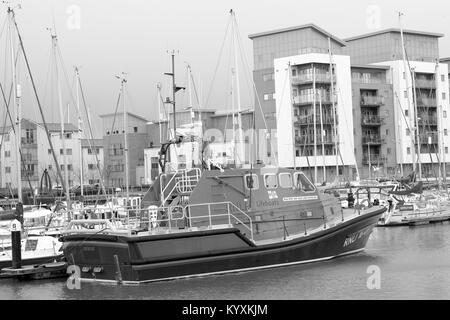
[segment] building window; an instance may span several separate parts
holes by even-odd
[[[441,75],[441,81],[444,82],[445,82],[445,75]]]
[[[411,153],[411,148],[409,147],[407,147],[407,154],[410,155]]]
[[[72,133],[66,133],[65,136],[66,139],[72,139]]]
[[[448,154],[448,147],[445,147],[445,153]]]
[[[88,169],[90,170],[94,170],[95,169],[95,165],[93,164],[88,164]]]
[[[444,135],[447,136],[448,134],[448,130],[446,129],[444,129]]]
[[[404,91],[404,98],[408,98],[408,96],[407,91]]]
[[[11,173],[11,167],[5,167],[5,173]]]
[[[137,133],[138,131],[138,127],[134,127],[133,130],[134,128],[134,133]]]
[[[388,155],[391,154],[391,148],[387,148],[387,153]]]
[[[295,77],[297,76],[297,70],[296,69],[292,69],[292,76]]]
[[[445,100],[446,98],[446,94],[444,91],[442,94],[442,99]]]
[[[9,134],[6,134],[5,136],[5,140],[6,142],[10,141],[10,137]]]
[[[68,148],[70,149],[66,149],[66,155],[72,155],[72,149]],[[60,155],[63,155],[64,153],[63,149],[60,149]]]
[[[5,157],[10,157],[10,151],[5,151]]]
[[[275,99],[274,98],[274,94],[264,94],[264,100],[266,101]]]
[[[296,150],[296,157],[299,157],[300,155],[300,151],[298,150]]]
[[[48,154],[51,155],[52,154],[52,150],[50,149],[48,149]]]
[[[409,136],[410,134],[410,130],[408,127],[406,130],[406,135]]]
[[[68,164],[67,166],[69,171],[72,171],[73,169],[73,165],[72,164]]]
[[[407,73],[403,72],[403,79],[406,79],[406,74]]]
[[[410,115],[409,114],[408,110],[405,110],[405,115],[406,117]]]
[[[385,129],[387,130],[384,132],[386,132],[386,136],[390,135],[389,134],[389,129]]]
[[[447,118],[447,111],[443,111],[443,118]]]
[[[269,81],[274,79],[274,73],[272,72],[273,73],[264,74],[263,77],[263,81]]]

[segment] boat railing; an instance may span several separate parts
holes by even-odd
[[[160,190],[161,196],[161,203],[163,206],[171,196],[175,190],[182,193],[191,192],[196,185],[200,178],[201,172],[199,168],[195,168],[189,169],[180,170],[174,173],[164,187],[162,183],[160,184],[161,192]],[[165,174],[160,177],[166,176]]]
[[[143,231],[167,233],[184,231],[194,231],[200,228],[213,229],[214,226],[223,225],[231,226],[236,225],[241,226],[250,233],[249,237],[253,242],[253,223],[251,217],[234,204],[230,202],[216,202],[212,203],[207,203],[159,207],[155,206],[150,206],[144,209],[132,210],[126,210],[126,212],[111,214],[111,216],[90,212],[90,215],[85,218],[72,220],[62,234],[79,233],[108,233],[133,234]],[[79,217],[85,217],[82,213]]]

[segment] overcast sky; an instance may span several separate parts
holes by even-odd
[[[229,9],[235,10],[240,33],[244,43],[244,53],[250,60],[250,69],[253,68],[252,55],[252,44],[248,34],[309,23],[314,23],[340,38],[344,38],[385,28],[398,27],[397,11],[401,10],[404,14],[404,28],[435,32],[446,33],[450,24],[450,4],[443,0],[374,0],[370,1],[362,0],[339,1],[333,0],[312,1],[286,0],[248,0],[244,1],[186,0],[154,1],[142,0],[21,0],[21,9],[16,9],[16,15],[40,94],[43,98],[49,121],[58,121],[57,106],[51,105],[48,93],[52,85],[48,75],[50,61],[51,39],[47,28],[55,24],[61,50],[67,72],[72,82],[74,65],[82,66],[81,75],[87,99],[93,115],[114,112],[120,82],[114,76],[122,72],[128,72],[128,82],[126,99],[128,110],[150,119],[157,119],[157,83],[162,82],[164,97],[170,88],[169,78],[162,73],[170,71],[170,57],[166,50],[179,50],[176,60],[178,85],[186,85],[186,61],[191,65],[197,88],[202,94],[204,104],[209,93],[229,17]],[[221,109],[229,107],[229,51],[225,49],[207,107]],[[253,103],[253,96],[245,80],[241,80],[242,105],[247,106]],[[450,40],[447,36],[440,40],[441,57],[450,56]],[[180,109],[188,105],[188,95],[186,91],[177,95]],[[31,107],[26,116],[38,119],[37,109],[29,103],[24,108]],[[252,71],[240,66],[242,79]],[[3,4],[4,12],[0,17],[2,25],[6,17],[6,8]],[[24,95],[31,93],[30,88],[24,83]],[[70,98],[65,91],[64,104],[70,103]],[[1,37],[2,42],[6,41],[4,32]],[[230,40],[224,45],[230,47]],[[100,131],[96,125],[96,134]]]

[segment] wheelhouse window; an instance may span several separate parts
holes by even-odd
[[[258,189],[259,189],[259,183],[258,176],[255,174],[248,174],[244,176],[245,182],[245,187],[250,190],[253,189],[253,190]]]
[[[305,173],[298,172],[294,174],[294,186],[300,190],[306,192],[311,192],[315,191],[315,187],[314,186],[304,174]]]
[[[292,177],[290,173],[281,173],[279,174],[279,178],[280,186],[283,188],[292,188],[293,183],[292,181]]]
[[[266,174],[264,175],[264,179],[265,187],[268,189],[274,189],[278,188],[278,182],[276,174]]]

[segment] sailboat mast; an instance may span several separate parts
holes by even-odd
[[[322,99],[321,95],[319,95],[319,99],[320,117],[320,121],[321,139],[322,154],[323,168],[323,182],[326,182],[326,172],[325,155],[324,136],[323,118],[322,103]]]
[[[438,118],[437,116],[438,124],[438,133],[441,144],[437,150],[440,150],[439,160],[439,186],[441,187],[443,182],[446,180],[445,147],[444,139],[443,124],[443,111],[442,104],[438,103]],[[435,72],[436,92],[436,100],[439,96],[438,92],[439,84],[439,77],[440,73],[439,68],[439,60],[436,60]]]
[[[234,52],[234,65],[236,81],[236,93],[237,109],[238,115],[237,113],[239,128],[239,154],[240,152],[239,158],[242,164],[245,159],[243,134],[242,125],[241,109],[240,92],[239,71],[238,67],[237,50],[238,37],[236,27],[236,21],[235,14],[233,10],[230,11],[232,18],[232,28]]]
[[[57,86],[58,98],[61,126],[61,139],[63,154],[64,178],[63,182],[65,186],[65,195],[67,204],[67,208],[70,208],[70,204],[69,181],[69,176],[67,162],[67,152],[65,144],[65,138],[64,115],[64,111],[63,107],[61,86],[59,78],[59,74],[57,54],[57,36],[54,34],[51,35],[52,38],[53,50],[55,65],[55,78]]]
[[[316,76],[315,72],[316,70],[314,64],[311,65],[312,68],[313,76],[313,129],[314,141],[313,139],[314,145],[313,144],[314,152],[314,183],[317,183],[318,170],[317,165],[317,136],[316,115],[316,101],[317,95],[316,80]]]
[[[20,88],[17,83],[17,79],[15,61],[15,54],[13,36],[13,32],[14,14],[12,9],[8,7],[8,12],[10,19],[10,29],[9,36],[11,55],[11,60],[12,78],[16,109],[16,155],[17,163],[16,161],[17,179],[18,202],[23,203],[22,190],[21,160],[20,150],[21,146],[21,109],[20,96],[21,98]]]
[[[412,81],[413,99],[414,112],[415,118],[415,129],[414,131],[415,135],[415,139],[417,143],[417,160],[419,175],[419,180],[423,179],[422,178],[422,168],[420,156],[421,154],[421,143],[420,139],[419,122],[418,122],[419,117],[417,105],[417,95],[415,85],[415,79],[416,81],[415,73],[415,69],[411,70]],[[425,133],[424,131],[423,134]]]
[[[406,60],[406,50],[404,41],[404,37],[402,23],[401,18],[403,15],[403,13],[399,12],[399,19],[400,31],[402,47],[402,52],[404,68],[404,75],[406,87],[408,107],[409,112],[410,128],[414,128],[414,123],[413,118],[415,115],[412,111],[410,93],[410,89],[409,85],[408,76],[410,76],[410,71],[408,68]],[[413,136],[413,146],[411,149],[412,163],[413,171],[414,173],[416,169],[415,148],[415,134],[416,133],[412,132]]]
[[[332,38],[328,37],[329,55],[329,68],[331,88],[330,96],[332,104],[333,123],[334,139],[335,150],[336,172],[336,181],[340,173],[339,172],[338,141],[338,133],[336,117],[337,115],[335,101],[334,85],[333,68],[332,54],[331,43],[331,39]]]
[[[124,145],[125,167],[125,176],[126,196],[127,204],[128,206],[129,196],[129,174],[128,151],[127,130],[127,113],[125,105],[124,87],[126,82],[127,82],[126,79],[122,78],[121,83],[122,106],[123,108],[123,123],[124,141]]]
[[[80,160],[80,180],[81,196],[85,195],[84,194],[84,182],[83,161],[83,157],[81,141],[82,135],[82,122],[80,108],[79,86],[80,82],[78,69],[79,68],[75,67],[76,83],[76,104],[78,116],[78,128],[80,136],[79,150]]]

